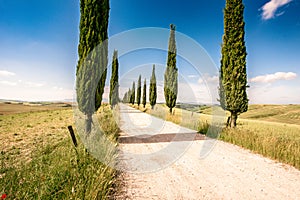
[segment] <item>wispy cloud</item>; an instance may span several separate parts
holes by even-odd
[[[0,70],[0,76],[7,76],[5,77],[10,76],[14,76],[15,74],[15,73],[4,70]]]
[[[51,88],[54,90],[64,90],[62,89],[64,88],[55,86]]]
[[[263,85],[255,86],[249,88],[248,92],[248,96],[251,104],[299,104],[300,102],[300,98],[298,94],[300,93],[300,88],[296,86],[298,85],[296,84],[294,85],[282,84],[275,86],[274,86],[270,84],[267,84]]]
[[[275,14],[279,7],[281,7],[291,2],[293,0],[272,0],[270,1],[264,5],[261,9],[263,10],[262,17],[265,21],[266,20],[273,18],[275,15]],[[282,12],[278,15],[275,16],[279,16],[283,14],[285,12]]]
[[[255,77],[249,80],[249,82],[258,83],[269,83],[280,80],[292,80],[296,78],[297,76],[297,74],[293,72],[277,72],[273,74],[268,74],[260,76]]]
[[[16,82],[6,81],[0,81],[0,84],[7,86],[15,86],[18,84]]]
[[[200,76],[197,75],[188,75],[188,78],[196,78]]]
[[[18,80],[20,81],[18,82],[24,86],[32,88],[41,87],[45,86],[45,83],[40,83],[36,82],[26,81]]]
[[[199,79],[198,82],[199,84],[206,83],[204,82],[209,83],[218,83],[219,77],[215,75],[213,76],[212,76],[208,74],[204,74],[204,76]]]

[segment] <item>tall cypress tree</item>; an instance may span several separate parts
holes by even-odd
[[[142,103],[144,108],[145,108],[146,102],[146,79],[145,77],[143,88],[143,92]]]
[[[137,90],[136,101],[138,105],[139,106],[141,102],[141,76],[140,74],[138,81]]]
[[[128,97],[128,91],[124,94],[122,102],[125,103],[127,103]]]
[[[76,83],[77,99],[79,110],[87,116],[86,123],[86,134],[91,132],[92,114],[100,107],[105,84],[107,68],[107,63],[108,45],[107,41],[108,37],[107,31],[109,14],[109,0],[99,0],[95,1],[87,0],[80,0],[80,31],[78,51],[79,58],[76,71]]]
[[[242,0],[226,0],[226,5],[224,11],[224,31],[222,49],[222,55],[220,71],[219,86],[220,103],[222,108],[225,110],[230,111],[231,115],[228,121],[228,125],[231,127],[236,127],[236,122],[239,114],[247,111],[248,107],[248,100],[246,91],[247,85],[246,60],[246,48],[244,38],[245,32],[244,30],[245,24],[243,15],[244,11],[244,6]]]
[[[131,103],[131,93],[132,93],[130,88],[129,87],[127,98],[127,103]]]
[[[149,94],[149,98],[150,104],[152,108],[153,110],[155,105],[156,104],[157,94],[156,80],[155,71],[155,65],[153,65],[152,73],[150,81]]]
[[[133,82],[131,93],[130,103],[133,104],[135,103],[135,82]]]
[[[171,24],[170,27],[170,34],[168,52],[167,65],[166,70],[164,76],[164,94],[166,102],[166,104],[169,108],[169,112],[172,113],[172,109],[175,107],[176,103],[178,88],[178,70],[176,66],[176,58],[177,52],[176,52],[175,31],[175,25]]]
[[[109,97],[111,106],[114,107],[119,101],[119,91],[118,70],[119,66],[118,59],[118,53],[115,49],[113,55],[112,67],[112,71],[110,83],[110,95]]]

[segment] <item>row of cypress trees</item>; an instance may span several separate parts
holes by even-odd
[[[91,132],[92,115],[101,105],[104,89],[107,71],[108,44],[107,43],[108,35],[107,31],[109,14],[109,0],[80,0],[80,10],[81,14],[80,21],[80,33],[78,51],[79,58],[76,71],[76,81],[77,99],[79,110],[86,115],[86,133]],[[221,107],[231,113],[228,123],[229,126],[235,127],[238,115],[248,110],[248,100],[246,91],[247,85],[246,58],[245,33],[244,29],[245,25],[243,14],[244,14],[244,6],[242,0],[226,0],[224,12],[224,31],[222,47],[222,54],[219,81],[219,94]],[[164,76],[164,93],[166,104],[169,108],[171,113],[176,104],[178,89],[178,70],[176,66],[176,54],[175,27],[172,23],[170,26],[171,31],[170,33],[167,66]],[[110,102],[113,107],[118,101],[118,81],[117,76],[112,75],[111,83]],[[151,74],[149,99],[152,107],[156,104],[156,98],[157,94],[151,91],[156,91],[156,82],[155,75]],[[113,57],[113,73],[117,75],[118,71],[117,51],[115,51]],[[135,82],[132,88],[126,95],[129,100],[134,103],[135,99]],[[138,80],[137,91],[137,103],[140,104],[141,90],[141,75]],[[143,92],[143,104],[145,103],[144,98],[147,94]]]
[[[170,30],[169,45],[168,50],[167,65],[166,70],[164,76],[164,93],[166,104],[169,108],[169,112],[172,113],[172,109],[176,106],[177,95],[178,91],[178,69],[176,65],[176,59],[177,53],[175,37],[175,25],[171,24],[170,26]],[[156,81],[155,70],[155,65],[153,65],[152,74],[150,79],[149,98],[150,104],[153,110],[156,103],[157,95]],[[123,98],[124,102],[128,102],[134,104],[135,102],[135,82],[133,82],[132,90],[129,89],[127,93],[126,92]],[[138,80],[136,101],[139,107],[141,98],[141,74]],[[146,78],[144,84],[143,102],[144,108],[146,103]]]
[[[133,104],[137,103],[139,105],[138,106],[142,103],[145,108],[146,102],[146,97],[147,83],[146,78],[144,79],[143,90],[143,96],[141,96],[142,92],[141,77],[141,75],[139,75],[136,94],[135,91],[135,82],[133,82],[131,90],[130,87],[127,92],[124,94],[123,101],[125,103],[129,103]],[[156,82],[155,69],[155,65],[153,65],[152,74],[150,79],[149,96],[149,101],[152,108],[153,109],[156,103],[157,93]]]

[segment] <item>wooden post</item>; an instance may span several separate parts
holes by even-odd
[[[73,126],[68,126],[68,129],[70,133],[74,146],[77,147],[77,141],[75,136],[74,131],[72,127]]]

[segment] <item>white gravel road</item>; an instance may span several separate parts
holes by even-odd
[[[120,166],[124,172],[124,190],[119,199],[126,199],[241,199],[300,199],[300,171],[290,166],[279,163],[251,152],[240,147],[219,141],[198,138],[194,141],[192,141],[195,135],[193,131],[179,126],[156,118],[136,110],[125,105],[121,105],[121,128],[123,132],[120,140],[121,158]],[[185,135],[183,138],[181,134]]]

